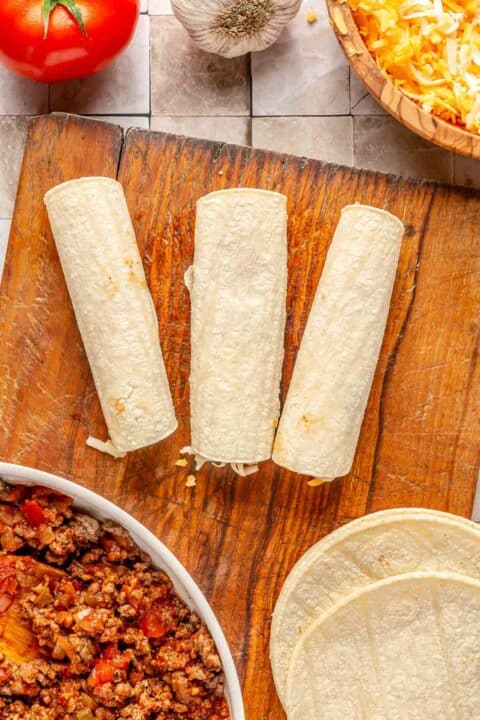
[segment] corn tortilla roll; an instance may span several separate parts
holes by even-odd
[[[351,468],[385,330],[404,228],[400,220],[384,210],[358,204],[345,207],[333,237],[302,340],[274,444],[273,459],[278,464],[299,473],[330,479],[347,474]]]
[[[102,177],[92,177],[69,181],[53,188],[46,194],[45,201],[59,256],[111,440],[104,443],[90,438],[89,444],[112,454],[117,455],[158,442],[176,429],[177,425],[159,340],[157,316],[147,285],[134,231],[122,187],[117,181]]]
[[[190,398],[191,402],[191,452],[204,460],[233,464],[241,475],[243,466],[270,458],[276,422],[279,414],[279,393],[284,349],[285,307],[287,272],[286,198],[281,194],[264,190],[239,188],[211,193],[197,201],[194,265],[188,274],[192,306]]]

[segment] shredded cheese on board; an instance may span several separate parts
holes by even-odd
[[[235,463],[217,462],[203,456],[194,452],[190,446],[186,446],[180,449],[180,454],[194,454],[195,470],[198,471],[207,463],[209,463],[215,467],[222,468],[229,464],[230,466],[236,474],[242,477],[248,476],[257,472],[259,468],[258,464]],[[176,464],[180,464],[178,460]]]
[[[453,124],[463,126],[472,132],[480,135],[480,2],[476,0],[348,0],[354,17],[366,45],[379,66],[400,90],[416,102],[425,110]]]
[[[126,452],[122,452],[117,449],[111,440],[103,441],[93,437],[89,436],[86,441],[86,445],[98,451],[103,452],[110,455],[116,459],[125,457]]]

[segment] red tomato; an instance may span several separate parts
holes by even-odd
[[[139,15],[139,0],[0,0],[0,59],[14,72],[45,82],[53,82],[85,76],[103,70],[125,47],[132,37]]]
[[[21,511],[30,526],[38,527],[46,521],[46,517],[42,508],[37,502],[33,500],[29,500],[23,504],[20,508]]]

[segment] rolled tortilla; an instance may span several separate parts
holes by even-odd
[[[344,208],[330,247],[299,350],[274,445],[273,458],[276,463],[296,472],[329,479],[347,474],[351,468],[385,330],[404,228],[400,220],[384,210],[362,205],[351,205]]]
[[[134,231],[122,187],[117,181],[103,177],[92,177],[70,181],[55,187],[46,194],[45,200],[52,229],[68,288],[111,440],[104,443],[91,439],[89,443],[98,449],[117,455],[158,442],[176,429],[177,425],[159,340],[157,315],[147,285]]]
[[[286,197],[278,193],[254,189],[239,188],[212,193],[200,199],[197,205],[194,265],[187,275],[191,291],[192,314],[190,395],[191,407],[191,451],[203,459],[223,463],[231,463],[242,473],[241,466],[270,458],[276,422],[279,414],[279,391],[284,349],[285,305],[287,273]]]

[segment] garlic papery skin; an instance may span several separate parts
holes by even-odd
[[[288,22],[294,18],[300,8],[302,0],[171,0],[173,12],[188,32],[194,42],[205,51],[230,58],[265,49],[275,42]]]

